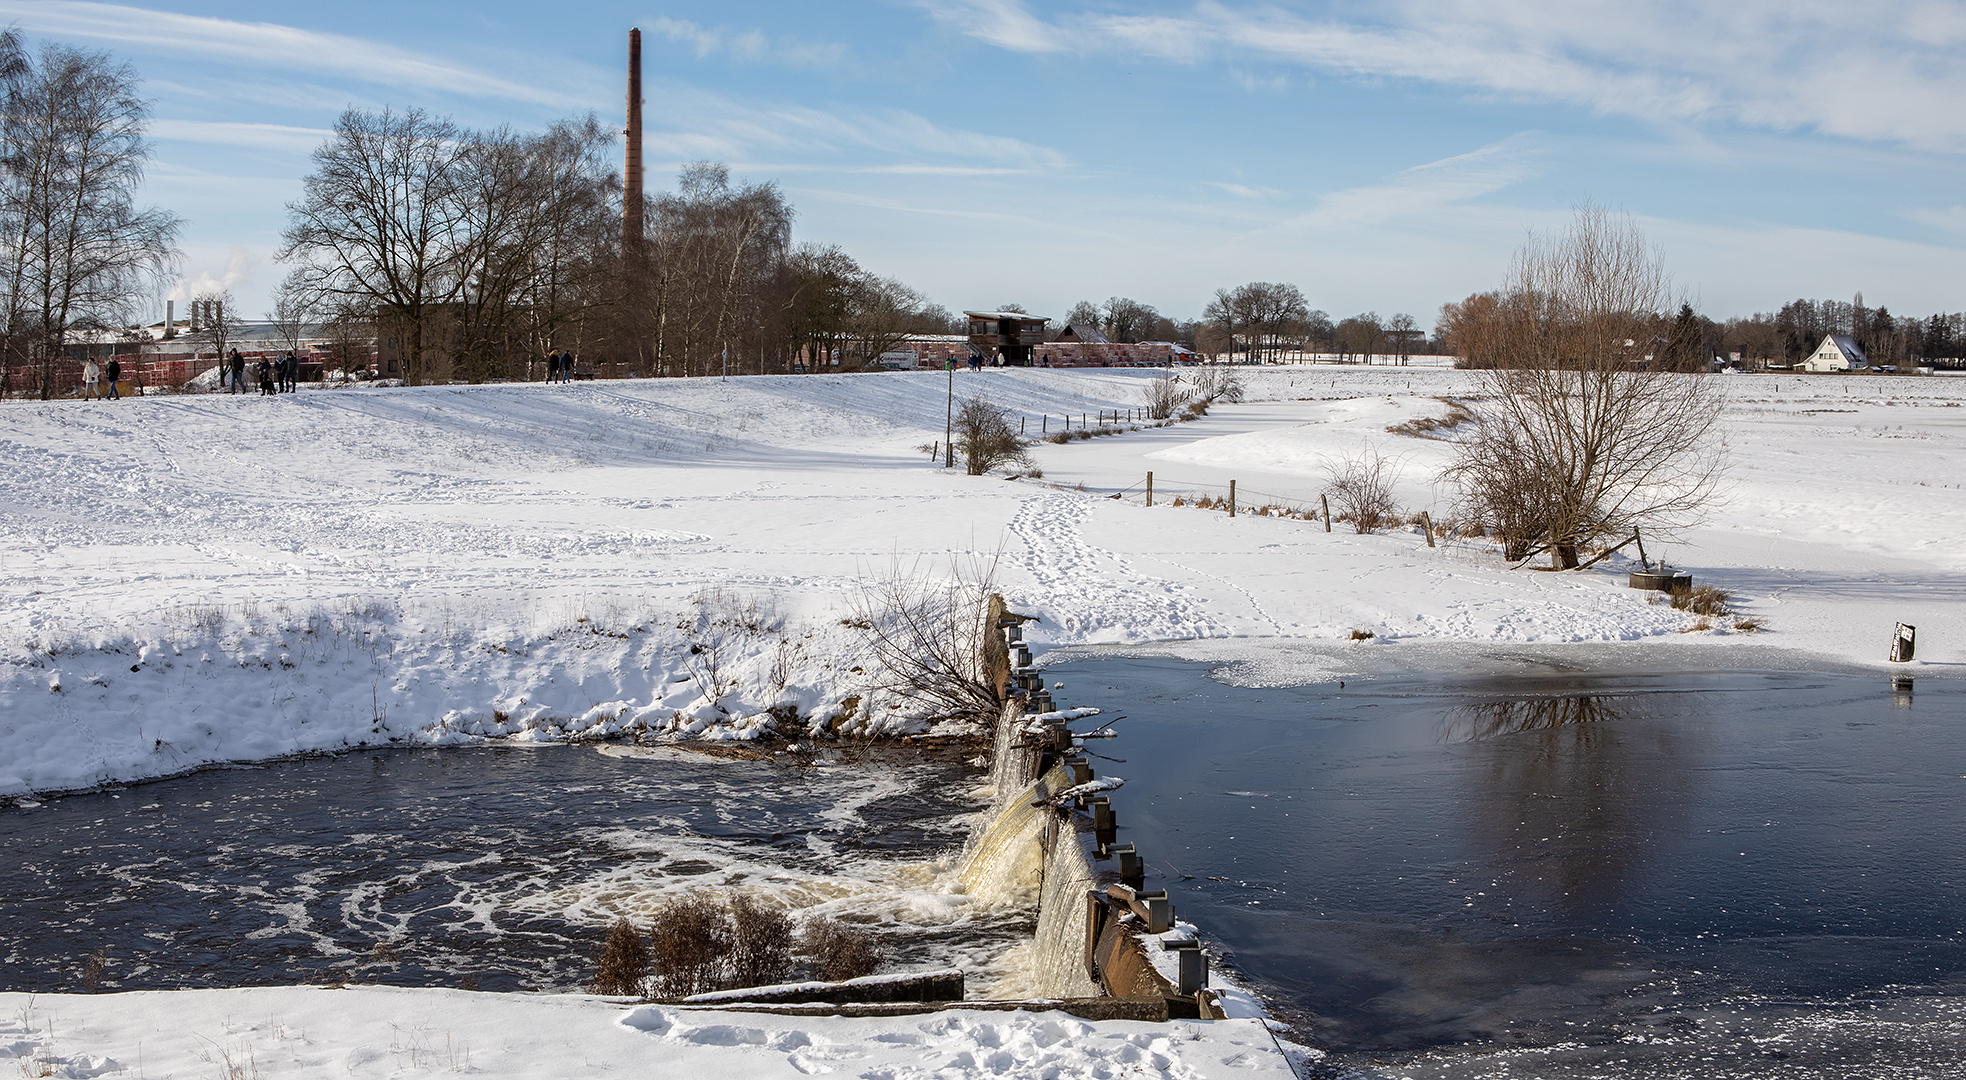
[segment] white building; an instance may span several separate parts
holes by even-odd
[[[1867,355],[1849,336],[1833,334],[1827,335],[1817,350],[1804,360],[1803,369],[1809,372],[1840,372],[1868,369]]]

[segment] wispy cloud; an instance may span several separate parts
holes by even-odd
[[[231,146],[293,154],[308,154],[332,135],[325,129],[262,123],[204,121],[177,119],[158,119],[149,124],[150,134],[157,139]]]
[[[1539,132],[1523,132],[1479,149],[1407,169],[1393,175],[1381,183],[1333,192],[1320,198],[1312,209],[1286,223],[1292,228],[1322,230],[1423,221],[1438,211],[1499,191],[1535,174]]]
[[[1342,75],[1398,78],[1460,87],[1471,91],[1569,103],[1602,113],[1671,121],[1717,120],[1784,131],[1804,130],[1954,152],[1966,150],[1966,72],[1955,60],[1966,39],[1966,9],[1929,0],[1886,0],[1860,5],[1819,0],[1739,0],[1722,6],[1691,0],[1397,0],[1372,8],[1371,19],[1314,18],[1277,8],[1203,0],[1179,15],[1137,14],[1091,9],[1040,19],[1020,0],[917,0],[933,16],[956,31],[1019,52],[1140,53],[1183,63],[1276,61]]]
[[[75,0],[0,0],[0,18],[16,22],[33,35],[116,43],[139,50],[191,56],[206,62],[220,59],[264,65],[304,56],[309,73],[317,78],[333,74],[377,85],[440,91],[449,94],[520,101],[566,108],[580,104],[547,87],[509,80],[463,64],[373,40],[309,30],[274,23],[242,21]]]
[[[738,31],[722,27],[707,27],[693,21],[662,16],[648,23],[650,32],[687,46],[700,58],[724,56],[738,61],[756,63],[765,62],[802,69],[835,70],[846,61],[850,51],[844,44],[804,41],[784,35],[773,37],[756,28]]]

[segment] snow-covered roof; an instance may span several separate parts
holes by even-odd
[[[964,311],[965,315],[971,318],[993,319],[997,320],[1006,319],[1015,319],[1036,321],[1041,322],[1048,321],[1047,317],[1022,312],[1006,311]]]

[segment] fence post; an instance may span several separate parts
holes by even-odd
[[[1428,548],[1436,548],[1433,532],[1433,527],[1428,512],[1423,510],[1420,514],[1425,534],[1426,541]]]
[[[1331,514],[1328,503],[1328,496],[1321,494],[1320,498],[1323,511],[1325,530],[1328,534],[1332,531]]]
[[[1041,419],[1041,434],[1048,431],[1048,414],[1045,414]]]
[[[1146,505],[1151,508],[1153,504],[1153,474],[1150,470],[1146,475]]]
[[[1026,419],[1028,419],[1020,415],[1020,435],[1025,433]]]
[[[1236,481],[1232,479],[1229,484],[1228,509],[1228,513],[1231,518],[1236,517]]]

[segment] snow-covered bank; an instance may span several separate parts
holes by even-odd
[[[920,1016],[864,1019],[810,1018],[624,1005],[585,996],[513,995],[371,987],[328,989],[297,987],[84,996],[0,993],[0,1057],[15,1059],[23,1076],[76,1080],[105,1076],[214,1077],[237,1080],[403,1076],[424,1072],[519,1078],[563,1077],[572,1073],[744,1080],[829,1073],[868,1077],[1082,1077],[1159,1076],[1201,1080],[1294,1076],[1292,1067],[1259,1020],[1153,1024],[1121,1021],[1085,1022],[1060,1013],[950,1011]]]
[[[1920,675],[1948,675],[1966,664],[1966,555],[1951,542],[1965,526],[1966,379],[1727,377],[1730,490],[1708,525],[1654,552],[1729,590],[1764,632],[1697,631],[1695,619],[1624,587],[1621,561],[1571,576],[1510,569],[1478,542],[1427,549],[1416,529],[1362,537],[1294,520],[1168,506],[1182,492],[1218,494],[1235,478],[1243,506],[1317,502],[1320,461],[1367,443],[1404,461],[1401,502],[1446,517],[1453,495],[1431,481],[1446,444],[1385,429],[1440,412],[1467,383],[1452,370],[1323,368],[1249,370],[1250,400],[1192,423],[1037,449],[1043,482],[951,476],[917,449],[942,438],[947,378],[939,373],[323,391],[273,398],[216,396],[0,405],[0,796],[169,774],[199,765],[385,741],[598,737],[625,731],[741,738],[818,720],[848,733],[908,731],[912,723],[874,699],[850,613],[859,582],[899,567],[943,574],[951,558],[1001,553],[997,581],[1014,606],[1045,618],[1030,634],[1039,647],[1217,638],[1337,643],[1368,630],[1376,657],[1436,641],[1546,647],[1632,643],[1701,643],[1735,666],[1764,649],[1881,667],[1893,621],[1920,626]],[[984,371],[954,380],[1054,430],[1063,416],[1137,407],[1145,371]],[[1151,469],[1158,506],[1139,497]]]

